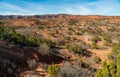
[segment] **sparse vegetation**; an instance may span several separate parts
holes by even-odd
[[[75,53],[80,54],[78,55],[83,55],[87,50],[87,45],[86,45],[83,43],[78,44],[76,43],[70,43],[66,45],[66,48]]]
[[[41,43],[45,43],[49,45],[50,46],[52,46],[52,42],[51,41],[46,39],[38,38],[31,36],[26,36],[16,33],[14,29],[10,29],[3,26],[0,26],[0,38],[9,42],[19,45],[25,46],[38,47]]]
[[[120,58],[120,52],[119,54],[120,50],[120,44],[118,43],[114,43],[112,47],[112,51],[109,56],[109,62],[108,63],[104,62],[106,61],[102,62],[102,69],[97,71],[95,76],[98,77],[99,77],[98,74],[102,75],[102,77],[119,77],[120,75],[120,70],[119,72],[120,68],[119,67],[120,63],[119,65],[120,60],[119,62]],[[101,74],[100,72],[101,70]]]
[[[58,74],[58,70],[59,72],[57,65],[56,67],[53,63],[52,65],[48,66],[48,72],[50,77],[59,77]]]
[[[101,41],[101,38],[98,36],[94,36],[92,40],[92,42],[96,44],[98,41]]]
[[[111,43],[112,41],[110,36],[108,35],[102,35],[102,36],[106,43]]]
[[[120,26],[119,28],[120,22],[120,17],[118,16],[109,16],[111,17],[103,16],[87,16],[71,15],[61,14],[59,15],[53,15],[31,16],[4,16],[6,17],[2,16],[2,20],[0,20],[0,77],[20,77],[20,75],[34,76],[45,77],[45,75],[49,74],[49,76],[54,77],[119,77],[120,71],[119,55],[120,53],[120,30]],[[54,64],[51,63],[56,63]]]
[[[96,56],[95,55],[94,60],[96,63],[100,63],[101,61],[102,60],[98,57]]]
[[[35,59],[30,59],[27,61],[29,69],[34,70],[36,68],[37,64]]]
[[[60,76],[63,77],[88,77],[93,76],[93,75],[92,71],[91,73],[87,73],[89,72],[83,69],[85,68],[80,67],[82,66],[76,63],[77,64],[73,65],[68,62],[67,62],[63,65],[64,66],[60,68]],[[85,72],[86,72],[86,73],[85,74]]]

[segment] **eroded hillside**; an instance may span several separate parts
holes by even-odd
[[[100,69],[104,66],[101,66],[101,62],[104,61],[109,62],[111,55],[112,52],[113,54],[113,45],[120,42],[120,17],[118,16],[89,16],[71,15],[59,14],[61,15],[56,15],[26,16],[0,16],[0,25],[1,23],[0,30],[0,60],[1,66],[6,65],[3,67],[1,67],[0,75],[6,77],[10,76],[11,74],[11,77],[16,77],[22,76],[24,77],[29,76],[50,77],[48,76],[55,77],[94,77],[96,70]],[[115,52],[114,54],[119,54],[119,52]],[[97,77],[101,77],[99,76],[95,75]]]

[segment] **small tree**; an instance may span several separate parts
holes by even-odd
[[[108,67],[106,62],[104,60],[102,63],[102,71],[103,77],[110,77]]]
[[[120,77],[120,53],[117,58],[117,77]]]
[[[115,62],[112,60],[111,59],[108,65],[109,65],[110,76],[113,77],[117,77],[116,74],[116,70],[117,72],[116,67],[116,62]]]

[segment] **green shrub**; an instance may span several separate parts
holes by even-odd
[[[104,77],[102,75],[102,71],[101,70],[97,70],[96,74],[95,72],[95,77]]]
[[[79,21],[76,19],[70,19],[68,23],[70,24],[68,25],[74,25]]]
[[[110,60],[108,64],[109,68],[110,76],[113,77],[117,77],[116,74],[117,76],[116,72],[117,72],[116,66],[117,68],[116,63],[116,62],[112,60]]]
[[[43,53],[41,54],[45,54],[48,55],[46,54],[51,54],[51,50],[50,47],[45,44],[41,44],[38,48],[38,52],[39,54]]]
[[[101,38],[98,36],[94,36],[92,40],[93,43],[98,43],[96,42],[101,41]]]
[[[104,62],[106,61],[102,62],[102,70],[101,68],[102,73],[102,77],[120,77],[120,43],[114,43],[112,47],[112,52],[110,53],[108,63]],[[98,77],[99,77],[98,74],[100,72],[96,72],[95,76]]]
[[[76,35],[82,35],[82,32],[75,32]]]
[[[61,68],[60,69],[60,77],[94,77],[93,74],[93,72],[87,71],[83,68],[82,68],[80,64],[79,66],[79,63],[72,64],[69,62],[65,62]],[[88,66],[87,68],[89,68]],[[84,66],[85,66],[85,65],[84,64]]]
[[[83,43],[78,44],[76,43],[68,43],[66,46],[67,49],[71,51],[80,55],[83,55],[86,50],[87,52],[87,48],[88,48],[87,44]]]
[[[50,76],[51,77],[58,77],[58,67],[53,64],[49,66],[48,67],[48,72]]]
[[[115,52],[120,51],[120,42],[116,43],[113,43],[112,48],[112,52]]]
[[[27,62],[29,69],[34,70],[35,70],[37,63],[35,59],[31,59],[27,60]]]
[[[99,49],[98,45],[95,43],[94,42],[91,46],[91,48],[95,49]]]
[[[4,26],[0,26],[0,39],[2,39],[15,44],[23,46],[37,47],[39,47],[39,45],[44,43],[49,46],[52,47],[53,46],[53,42],[52,41],[47,39],[34,37],[32,36],[27,36],[26,34],[26,36],[16,33],[16,31],[14,29],[8,28]]]
[[[117,57],[117,77],[120,77],[120,53]]]
[[[108,66],[106,62],[104,60],[102,63],[102,71],[103,77],[110,77]]]
[[[108,58],[111,60],[115,60],[113,61],[117,60],[117,55],[120,54],[120,43],[113,43],[112,47],[112,51],[108,56]]]
[[[101,61],[102,60],[98,57],[96,56],[95,55],[94,60],[96,63],[100,63]]]
[[[106,42],[107,43],[111,43],[112,41],[110,36],[105,34],[101,36],[103,37],[103,38]]]

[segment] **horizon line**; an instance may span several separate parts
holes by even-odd
[[[120,16],[120,15],[108,15],[96,14],[88,14],[84,15],[80,14],[71,14],[63,13],[51,14],[47,13],[49,14],[5,14],[7,15],[2,14],[4,15],[0,14],[0,16],[40,16],[44,15],[42,16],[47,15],[67,15],[80,16]]]

